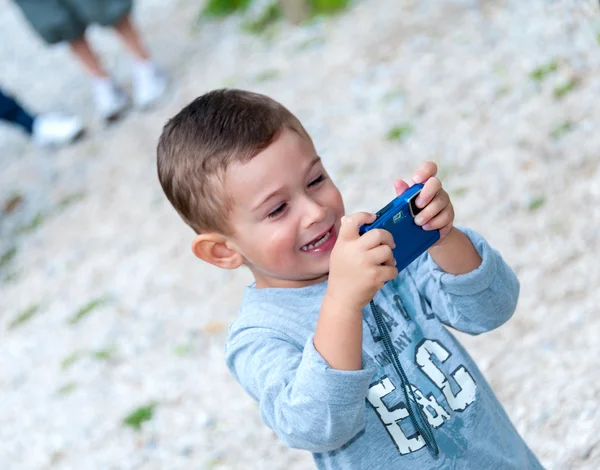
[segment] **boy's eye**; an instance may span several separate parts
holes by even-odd
[[[267,217],[272,218],[274,218],[281,214],[284,210],[286,206],[286,203],[283,203],[278,206],[272,211],[267,215]]]
[[[309,182],[308,187],[313,186],[325,180],[325,176],[322,174],[316,178]]]

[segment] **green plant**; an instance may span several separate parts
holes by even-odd
[[[15,256],[18,250],[14,247],[12,247],[10,248],[0,255],[0,269],[9,264]]]
[[[399,89],[393,89],[395,90],[390,90],[383,95],[381,99],[384,102],[391,102],[400,101],[404,100],[406,96],[405,92]]]
[[[460,197],[464,195],[468,192],[468,188],[464,187],[458,187],[451,190],[452,195],[456,197]]]
[[[80,201],[85,197],[85,192],[76,192],[78,193],[73,193],[66,196],[59,200],[57,204],[56,209],[59,211],[64,209],[71,205]]]
[[[105,361],[109,360],[114,357],[114,356],[116,352],[116,346],[112,345],[106,348],[97,350],[93,352],[93,357],[98,360],[105,360]]]
[[[545,198],[543,197],[534,197],[529,201],[527,205],[527,209],[530,211],[534,211],[541,207],[545,202]]]
[[[413,132],[413,126],[409,123],[403,123],[405,124],[395,126],[389,130],[386,136],[387,140],[394,141],[401,141],[405,139],[409,135]]]
[[[253,0],[209,0],[202,11],[201,15],[207,17],[214,17],[212,18],[224,17],[238,11],[245,11]]]
[[[173,352],[176,356],[182,357],[188,355],[191,351],[193,346],[189,343],[184,343],[174,347]]]
[[[73,392],[76,388],[77,387],[76,383],[72,382],[68,382],[56,391],[56,395],[60,396],[64,396],[69,394]]]
[[[554,90],[553,94],[555,99],[561,99],[567,94],[576,88],[577,84],[577,80],[571,79],[561,85],[557,86]]]
[[[31,232],[35,230],[45,221],[46,215],[41,212],[37,212],[31,220],[17,229],[17,233],[23,234]]]
[[[346,8],[350,2],[350,0],[310,0],[313,15],[330,14],[336,13]]]
[[[564,135],[573,130],[574,126],[574,124],[570,121],[568,120],[558,125],[552,130],[550,134],[553,139],[557,140],[563,136]]]
[[[128,415],[122,421],[123,425],[128,426],[132,428],[137,431],[140,430],[143,423],[152,419],[154,411],[156,404],[152,403],[150,404],[136,409]]]
[[[61,362],[61,369],[64,370],[68,369],[70,367],[82,357],[82,355],[81,351],[74,351],[63,359]]]
[[[37,313],[39,309],[39,305],[31,305],[20,313],[8,324],[8,329],[11,330],[23,324],[29,320]]]
[[[8,199],[3,203],[3,212],[7,214],[11,213],[15,210],[21,205],[22,205],[24,200],[23,195],[15,191],[9,195]]]
[[[314,48],[321,46],[325,43],[325,39],[322,37],[314,37],[307,39],[298,44],[297,48],[296,46],[296,51],[302,51]]]
[[[282,14],[280,7],[276,2],[273,2],[264,10],[260,16],[254,19],[248,19],[242,23],[242,29],[247,32],[254,34],[261,34],[271,25],[281,18]]]
[[[261,83],[269,81],[274,79],[278,77],[279,76],[279,72],[277,70],[273,69],[268,69],[261,72],[256,75],[255,80],[257,83]]]
[[[530,74],[530,78],[537,82],[540,82],[550,74],[554,72],[558,69],[558,61],[554,60],[549,63],[536,68]]]
[[[67,322],[72,325],[77,323],[87,316],[91,312],[95,309],[107,303],[109,299],[107,296],[105,296],[93,300],[89,302],[77,310],[73,315]]]

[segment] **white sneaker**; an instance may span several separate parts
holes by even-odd
[[[54,113],[49,113],[40,115],[36,117],[33,124],[32,135],[33,140],[40,146],[44,146],[63,145],[71,143],[84,133],[84,128],[82,123],[78,117]]]
[[[106,121],[112,121],[118,119],[123,111],[128,107],[128,99],[126,95],[118,85],[111,79],[96,79],[94,82],[94,95],[97,113],[98,117]]]
[[[147,108],[154,104],[158,99],[164,95],[168,85],[168,79],[163,71],[150,62],[137,64],[134,71],[133,80],[133,97],[134,105],[141,109]]]

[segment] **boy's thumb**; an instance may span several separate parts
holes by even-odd
[[[344,224],[347,217],[346,216],[342,216],[341,218],[341,222],[342,226]]]

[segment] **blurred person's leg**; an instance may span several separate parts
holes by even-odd
[[[25,18],[33,29],[49,45],[66,42],[70,45],[73,54],[92,78],[96,107],[99,117],[106,120],[111,120],[119,116],[123,110],[127,107],[128,101],[125,95],[109,76],[87,41],[85,34],[88,25],[92,23],[91,18],[99,12],[103,12],[108,8],[105,4],[113,5],[115,1],[87,0],[13,0],[21,9]],[[113,15],[122,15],[129,10],[119,8]]]
[[[140,34],[132,23],[130,15],[128,14],[114,24],[114,28],[134,57],[135,63],[133,78],[133,97],[134,103],[137,107],[144,108],[150,106],[158,100],[164,93],[167,87],[167,79],[165,75],[152,61],[149,53],[142,41]]]
[[[60,145],[70,143],[77,139],[83,133],[84,129],[82,124],[78,118],[54,113],[41,114],[36,116],[25,110],[21,104],[0,90],[0,119],[18,126],[22,128],[27,135],[40,145]]]
[[[92,78],[96,108],[98,116],[104,120],[111,121],[117,119],[127,107],[128,103],[126,95],[105,70],[102,65],[96,54],[92,49],[84,33],[81,37],[68,41],[73,53],[85,70]]]
[[[154,65],[140,35],[133,25],[130,16],[133,5],[132,0],[14,0],[21,9],[32,27],[48,44],[63,42],[69,43],[74,55],[92,78],[97,112],[100,118],[109,121],[119,117],[128,104],[127,98],[122,90],[110,77],[86,39],[85,32],[89,25],[96,24],[114,28],[134,57],[135,63],[133,78],[133,100],[137,107],[144,108],[152,104],[163,95],[167,87],[167,79],[160,69]]]
[[[12,98],[5,94],[0,89],[0,120],[8,122],[20,126],[27,134],[32,135],[33,129],[34,117],[29,113],[18,103]]]
[[[85,34],[80,37],[73,40],[69,41],[70,48],[83,67],[92,77],[99,78],[109,78],[109,75],[103,67],[98,57],[91,47],[85,35]]]
[[[137,60],[142,61],[146,61],[150,60],[150,54],[142,42],[140,35],[132,22],[129,14],[128,14],[114,24],[114,28],[120,36],[127,47]]]

